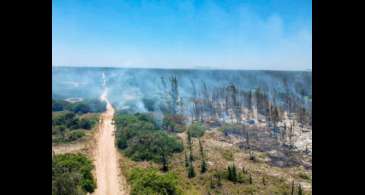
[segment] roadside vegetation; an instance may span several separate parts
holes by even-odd
[[[95,179],[93,178],[92,173],[93,166],[91,161],[86,155],[80,154],[63,154],[59,155],[54,155],[52,158],[52,195],[72,195],[70,194],[78,195],[83,195],[94,192],[96,185]]]
[[[90,100],[83,100],[79,102],[74,102],[72,103],[64,100],[56,99],[52,99],[52,111],[56,112],[59,111],[68,111],[81,114],[88,113],[97,113],[104,112],[106,109],[106,103],[99,100],[92,99]]]
[[[140,195],[144,194],[153,195],[178,195],[182,194],[182,192],[178,179],[177,175],[171,172],[163,173],[156,169],[150,168],[145,169],[139,168],[133,168],[129,173],[127,179],[131,184],[132,188],[131,195]]]
[[[268,72],[267,74],[278,79],[263,80],[252,76],[254,85],[250,82],[243,82],[247,75],[228,81],[221,71],[213,74],[214,82],[209,79],[190,77],[179,75],[170,76],[151,73],[154,82],[147,83],[143,78],[140,83],[139,77],[128,77],[127,73],[122,79],[128,78],[128,82],[118,82],[114,91],[110,90],[114,96],[110,99],[117,111],[112,119],[115,126],[115,144],[122,154],[120,163],[122,171],[128,182],[131,194],[181,194],[185,195],[198,194],[210,195],[215,194],[282,194],[292,195],[311,194],[312,169],[311,142],[312,129],[311,88],[302,79],[290,75],[295,73]],[[98,113],[105,111],[105,104],[96,100],[85,100],[73,103],[61,100],[52,100],[52,137],[54,143],[68,143],[85,138],[98,123]],[[56,194],[81,194],[94,190],[90,178],[87,187],[81,181],[82,173],[56,172],[54,190],[58,190]],[[118,94],[120,90],[120,83],[125,94],[129,86],[141,90],[125,101]],[[161,78],[161,86],[154,88],[156,78]],[[71,189],[58,187],[66,184]],[[218,84],[219,77],[223,82]]]
[[[90,131],[95,128],[98,122],[100,112],[104,112],[102,106],[104,105],[102,102],[94,100],[90,100],[73,103],[68,102],[63,100],[52,100],[52,142],[56,144],[61,143],[68,143],[79,140],[86,136]]]
[[[116,127],[116,143],[119,149],[123,150],[126,156],[130,157],[133,161],[151,161],[162,164],[163,168],[162,169],[166,171],[168,170],[168,161],[170,156],[174,153],[181,152],[183,149],[181,142],[175,135],[168,134],[168,133],[160,128],[155,122],[152,116],[147,114],[139,114],[141,113],[133,114],[117,113],[114,118],[114,120]]]

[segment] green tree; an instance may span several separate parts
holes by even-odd
[[[201,158],[202,159],[201,164],[201,173],[205,173],[207,170],[207,165],[205,159],[203,148],[202,144],[200,139],[199,138],[199,143]]]
[[[186,151],[185,149],[185,167],[188,167],[189,166],[189,162]]]
[[[151,195],[181,195],[181,190],[178,178],[173,172],[162,173],[157,170],[151,168],[143,169],[139,168],[135,168],[130,171],[128,175],[128,179],[131,185],[131,195],[138,195],[142,194]]]
[[[168,170],[168,158],[164,152],[161,157],[162,167],[162,171],[167,172]]]
[[[171,86],[171,90],[170,94],[171,98],[171,112],[174,116],[177,112],[178,100],[179,95],[178,88],[178,84],[176,76],[171,76],[169,80],[170,80]]]
[[[233,164],[231,169],[232,173],[233,182],[236,182],[237,180],[237,173],[235,164]]]
[[[193,164],[192,162],[189,163],[188,172],[188,177],[191,178],[195,177],[196,176]]]
[[[303,195],[303,190],[301,185],[299,183],[298,188],[298,195]]]
[[[228,180],[233,181],[232,172],[231,168],[229,165],[227,169],[228,177],[227,176]]]
[[[83,194],[78,185],[79,185],[80,181],[81,178],[79,174],[66,172],[67,173],[62,173],[52,176],[52,194],[55,195],[68,195],[72,194],[79,195]]]
[[[84,118],[80,119],[79,124],[79,126],[80,128],[89,130],[91,129],[93,124],[92,124],[91,120],[90,120]]]
[[[228,166],[227,171],[228,169],[228,175],[227,179],[233,182],[237,182],[238,178],[236,167],[234,163],[233,164]]]
[[[203,124],[199,122],[195,122],[193,123],[188,127],[188,131],[191,137],[196,137],[198,138],[203,136],[205,131],[205,128]]]
[[[207,170],[207,165],[204,159],[203,158],[201,165],[201,173],[205,173]]]

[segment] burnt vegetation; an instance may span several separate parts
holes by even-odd
[[[273,192],[278,194],[305,193],[303,187],[274,177],[264,172],[258,172],[249,168],[245,168],[246,164],[261,164],[266,163],[271,166],[286,168],[302,166],[308,171],[311,167],[311,163],[303,164],[303,159],[311,161],[311,146],[303,146],[300,141],[301,136],[312,131],[312,113],[311,76],[309,72],[249,71],[228,72],[224,71],[160,70],[121,70],[122,77],[117,74],[109,76],[110,83],[110,100],[117,110],[113,119],[116,127],[116,145],[124,155],[134,162],[141,163],[145,161],[156,166],[160,169],[133,167],[128,177],[132,187],[132,194],[181,194],[180,188],[182,184],[188,186],[200,186],[206,194],[226,194],[233,193],[233,189],[241,190],[237,194],[269,194]],[[85,106],[59,106],[62,102],[55,103],[55,109],[63,108],[59,112],[72,112],[76,116],[82,114]],[[77,117],[69,117],[64,124],[67,129],[78,129],[73,126]],[[217,142],[231,146],[231,149],[217,149],[208,144]],[[248,155],[246,163],[237,163],[237,153]],[[213,161],[222,153],[224,160],[220,162]],[[310,180],[308,176],[299,176],[298,179]],[[216,142],[208,142],[211,138]]]

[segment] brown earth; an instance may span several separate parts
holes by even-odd
[[[120,157],[114,143],[115,138],[114,133],[114,126],[112,122],[113,116],[115,111],[110,103],[106,97],[106,93],[104,93],[101,98],[107,103],[107,108],[106,112],[101,115],[101,121],[99,130],[96,136],[96,147],[94,153],[95,164],[97,184],[97,188],[93,194],[96,195],[121,195],[128,194],[128,190],[125,179],[122,175],[118,164]]]

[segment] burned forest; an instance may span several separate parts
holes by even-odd
[[[168,194],[269,194],[274,193],[311,194],[312,162],[312,77],[310,71],[281,71],[161,69],[103,68],[87,68],[53,67],[52,96],[55,102],[65,102],[72,105],[78,102],[103,102],[106,97],[114,109],[112,123],[115,127],[115,146],[118,150],[119,165],[129,194],[165,194],[161,191],[168,190]],[[159,187],[149,186],[148,179],[159,178]],[[90,110],[104,104],[95,103],[88,105]],[[92,149],[81,152],[94,158]],[[54,110],[54,115],[59,116],[68,110],[62,111]],[[84,115],[92,111],[85,110]],[[93,127],[98,125],[95,119]],[[54,127],[59,130],[61,124]],[[55,150],[60,146],[54,145]],[[72,147],[73,142],[67,144]],[[79,118],[83,116],[76,113]]]

